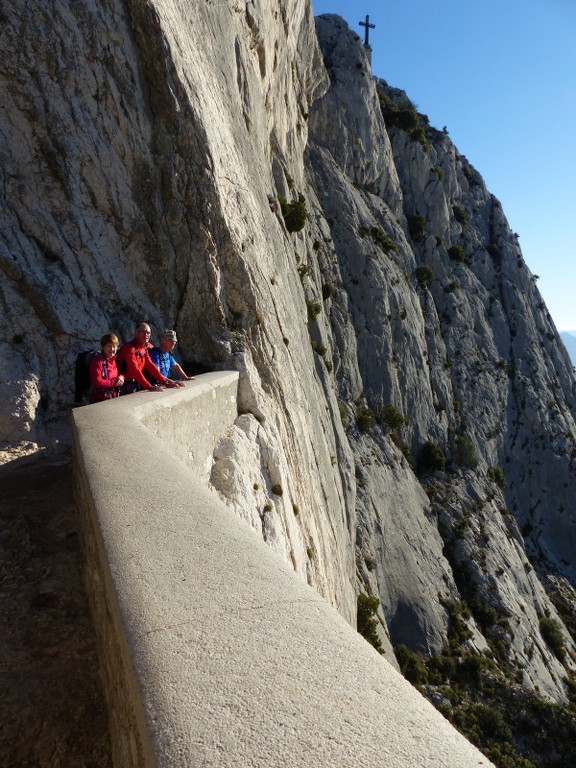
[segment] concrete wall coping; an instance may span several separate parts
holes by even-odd
[[[286,564],[200,480],[197,474],[142,422],[152,413],[201,399],[208,412],[214,388],[235,386],[237,374],[227,372],[200,376],[181,390],[139,394],[75,410],[73,414],[79,498],[92,527],[91,538],[100,555],[100,572],[90,576],[105,586],[109,616],[96,620],[112,624],[132,711],[130,722],[137,732],[117,736],[139,742],[136,765],[164,768],[275,766],[298,768],[348,766],[399,768],[469,768],[492,764],[474,748],[330,606]],[[116,748],[115,765],[127,768],[129,748]],[[120,716],[113,701],[111,717]],[[112,653],[110,642],[101,653]],[[181,429],[190,429],[183,419]]]

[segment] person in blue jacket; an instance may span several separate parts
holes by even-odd
[[[180,365],[175,359],[172,352],[177,342],[176,332],[173,330],[165,330],[161,333],[159,346],[150,349],[149,354],[152,361],[166,379],[192,381],[195,377],[187,375]]]

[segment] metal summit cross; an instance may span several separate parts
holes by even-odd
[[[365,22],[359,22],[359,25],[365,27],[365,36],[364,43],[365,47],[370,48],[369,43],[369,29],[375,29],[375,24],[369,24],[369,15],[366,15]]]

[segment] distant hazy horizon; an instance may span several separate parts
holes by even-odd
[[[562,340],[564,344],[572,362],[575,367],[576,365],[576,330],[572,330],[568,331],[559,331]]]

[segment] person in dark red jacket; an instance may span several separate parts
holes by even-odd
[[[180,382],[172,381],[164,376],[154,364],[149,356],[149,344],[151,333],[150,326],[146,323],[139,323],[136,327],[133,339],[122,346],[118,354],[118,365],[125,378],[123,393],[128,394],[140,390],[162,390],[164,386],[169,388],[184,385]],[[143,372],[147,372],[156,383],[151,383]]]
[[[124,377],[118,373],[117,362],[117,352],[119,344],[119,338],[114,333],[107,333],[100,339],[101,352],[94,355],[90,361],[89,370],[91,387],[90,392],[90,398],[92,402],[97,402],[118,397],[120,388],[124,383]]]

